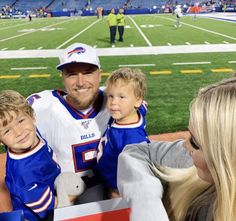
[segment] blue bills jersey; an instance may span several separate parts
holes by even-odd
[[[110,125],[109,125],[104,136],[101,140],[99,147],[98,159],[98,163],[97,167],[100,174],[104,180],[105,183],[108,188],[117,189],[117,172],[118,156],[122,151],[124,147],[128,144],[144,142],[149,142],[149,140],[145,128],[146,124],[144,116],[146,115],[146,106],[144,102],[143,105],[139,108],[138,112],[139,116],[139,121],[135,123],[129,124],[124,125],[118,124],[112,119]]]
[[[24,214],[24,219],[32,221],[38,220],[46,217],[54,208],[55,201],[54,192],[54,184],[55,178],[60,174],[60,168],[58,164],[54,161],[53,156],[53,152],[51,148],[42,140],[41,140],[38,146],[31,150],[26,153],[18,154],[10,152],[10,150],[7,151],[6,174],[5,181],[8,189],[10,193],[12,204],[14,210],[23,210]]]

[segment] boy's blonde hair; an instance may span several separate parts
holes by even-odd
[[[120,69],[113,71],[106,81],[106,87],[108,88],[112,85],[114,85],[121,81],[127,84],[131,84],[133,88],[135,96],[138,98],[144,98],[146,94],[147,88],[145,75],[142,71],[138,69],[124,68],[120,68]]]
[[[13,118],[12,113],[13,112],[18,114],[21,111],[27,114],[31,117],[34,118],[34,112],[32,108],[28,103],[24,97],[19,93],[15,91],[11,90],[2,90],[4,91],[0,91],[0,122],[1,126],[5,126],[12,121]]]

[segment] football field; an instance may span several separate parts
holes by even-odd
[[[45,89],[62,88],[60,74],[55,68],[58,63],[58,55],[62,49],[75,42],[81,42],[96,47],[101,61],[103,77],[102,85],[111,71],[121,67],[141,68],[147,77],[148,91],[146,99],[149,105],[147,117],[147,130],[149,134],[155,134],[163,132],[172,132],[186,129],[188,125],[189,104],[199,88],[212,82],[231,77],[236,70],[236,22],[225,19],[216,19],[205,16],[199,16],[196,21],[190,16],[182,16],[181,21],[182,27],[174,28],[175,16],[154,14],[155,15],[127,15],[124,38],[124,42],[117,42],[115,48],[111,48],[109,41],[109,31],[106,18],[100,19],[93,17],[49,18],[45,19],[38,19],[34,18],[32,22],[23,19],[7,20],[0,20],[0,83],[1,89],[12,89],[17,90],[25,96]]]

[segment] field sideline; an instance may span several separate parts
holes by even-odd
[[[187,45],[171,46],[143,47],[137,47],[115,48],[98,48],[97,50],[98,56],[117,56],[138,55],[149,55],[172,54],[178,54],[197,53],[220,52],[236,52],[236,44],[216,44],[214,45]],[[4,59],[23,58],[57,58],[63,49],[52,49],[44,50],[38,49],[40,50],[18,50],[4,51],[0,51],[0,58]]]

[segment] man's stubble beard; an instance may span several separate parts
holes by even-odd
[[[81,99],[74,97],[69,96],[71,95],[67,95],[66,100],[68,103],[76,109],[79,110],[84,110],[90,107],[93,107],[96,102],[96,101],[98,97],[98,93],[99,92],[95,93],[91,96],[91,99],[90,99],[86,102],[81,101]]]

